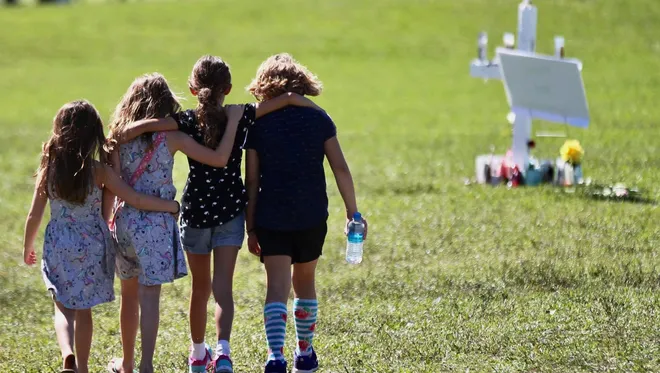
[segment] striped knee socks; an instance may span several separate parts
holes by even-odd
[[[295,324],[297,343],[297,353],[304,356],[312,353],[312,342],[316,326],[318,305],[318,301],[315,299],[303,299],[295,298],[293,306],[294,306]]]
[[[269,353],[268,360],[278,360],[285,361],[283,350],[285,339],[287,312],[287,307],[286,303],[276,302],[265,304],[264,311],[264,319],[266,335],[269,349]]]

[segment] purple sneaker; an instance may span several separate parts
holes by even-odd
[[[218,355],[215,359],[212,364],[213,370],[214,373],[233,373],[233,365],[231,359],[226,355]]]
[[[312,353],[309,355],[299,355],[297,351],[294,354],[294,365],[292,373],[309,373],[316,372],[318,368],[318,361],[317,356],[315,352],[312,347]]]
[[[264,373],[287,373],[287,365],[286,361],[276,360],[271,360],[266,363],[264,370]]]

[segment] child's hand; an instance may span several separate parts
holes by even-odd
[[[116,145],[120,145],[125,144],[129,142],[133,139],[139,137],[142,133],[139,126],[136,126],[135,122],[125,125],[121,130],[111,133],[106,141],[113,149]]]
[[[230,105],[226,105],[225,108],[226,113],[228,120],[228,124],[234,125],[238,125],[239,122],[244,112],[244,105],[241,105],[234,104]]]
[[[24,263],[30,266],[34,265],[37,261],[36,254],[33,248],[31,247],[25,247],[23,252],[24,258]]]
[[[253,232],[249,233],[248,234],[248,248],[250,252],[251,253],[257,256],[260,256],[261,252],[261,248],[260,248],[256,234]]]

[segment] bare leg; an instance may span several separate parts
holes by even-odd
[[[200,343],[204,342],[205,336],[207,316],[207,306],[211,291],[210,262],[211,258],[210,254],[195,254],[187,253],[188,262],[192,276],[192,287],[189,311],[189,317],[191,337],[193,343]]]
[[[140,314],[138,298],[138,277],[121,281],[121,296],[120,323],[123,357],[121,364],[122,372],[133,372],[135,361],[135,346]]]
[[[159,305],[161,285],[149,286],[139,285],[138,292],[138,296],[140,304],[141,312],[140,322],[142,354],[140,366],[140,373],[153,373],[153,358],[155,350],[159,324]]]
[[[75,321],[75,343],[76,357],[77,373],[88,373],[88,364],[93,334],[93,322],[91,309],[87,309],[83,310],[76,310]]]
[[[279,255],[275,256],[267,256],[263,258],[267,276],[267,287],[266,304],[276,302],[287,303],[291,287],[291,257],[283,255]]]
[[[292,280],[295,298],[304,299],[316,299],[315,282],[315,272],[318,260],[306,263],[297,263],[293,265],[293,271]]]
[[[212,288],[216,304],[215,311],[216,337],[216,342],[222,340],[230,341],[234,312],[233,287],[233,276],[238,253],[240,248],[238,247],[219,247],[214,249],[214,268]]]
[[[55,300],[55,312],[54,323],[58,344],[60,348],[63,361],[63,369],[75,369],[75,361],[73,352],[74,336],[74,327],[76,311],[68,308]]]

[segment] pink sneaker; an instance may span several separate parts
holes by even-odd
[[[194,357],[192,353],[192,347],[191,352],[189,359],[189,373],[202,373],[206,372],[208,368],[212,361],[212,351],[209,345],[205,344],[206,352],[204,359],[199,360]]]

